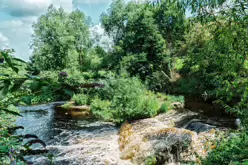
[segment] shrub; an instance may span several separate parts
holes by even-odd
[[[150,117],[155,115],[158,114],[158,111],[160,107],[159,102],[157,98],[154,93],[149,92],[149,94],[143,98],[143,102],[141,106],[142,106],[142,110],[144,111],[143,114],[144,112],[144,117]]]
[[[212,151],[204,161],[203,159],[203,165],[215,164],[219,164],[224,165],[232,164],[232,162],[241,162],[244,160],[248,161],[247,160],[248,150],[248,141],[247,137],[248,135],[246,133],[242,133],[242,134],[227,138],[224,138],[218,145],[217,143],[217,148]],[[237,163],[240,164],[242,163]]]
[[[39,75],[39,77],[42,77],[47,79],[48,80],[52,81],[53,82],[57,82],[59,78],[59,72],[51,71],[42,71]]]
[[[113,110],[111,110],[111,102],[106,100],[102,100],[96,97],[96,98],[93,99],[91,103],[91,107],[92,113],[95,117],[102,119],[106,121],[114,121],[113,114]]]
[[[88,97],[84,94],[74,94],[72,99],[75,103],[75,105],[88,105],[89,104],[88,100],[89,101]]]
[[[156,157],[154,156],[151,156],[147,157],[145,161],[145,165],[156,165],[157,163]]]
[[[168,112],[168,107],[166,103],[163,103],[160,108],[159,111],[160,113],[164,113]]]
[[[171,102],[177,102],[184,103],[184,96],[179,96],[167,95],[167,99]]]
[[[92,100],[91,105],[92,113],[97,115],[97,117],[102,118],[106,118],[106,113],[108,117],[112,117],[115,121],[120,123],[129,120],[133,120],[143,118],[151,117],[157,114],[159,109],[159,103],[154,93],[151,92],[147,94],[146,88],[138,78],[110,77],[100,82],[106,85],[103,89],[95,89],[90,91],[89,94],[92,96],[97,96],[98,98]],[[101,107],[103,103],[109,104],[107,109],[106,106]]]

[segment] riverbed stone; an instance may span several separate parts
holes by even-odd
[[[57,113],[63,116],[63,115],[68,116],[74,117],[77,118],[89,118],[91,117],[90,108],[89,106],[85,105],[78,106],[74,105],[73,104],[73,103],[68,103],[60,106],[56,106]]]
[[[196,121],[197,122],[192,122],[187,125],[186,129],[191,130],[193,130],[198,133],[203,132],[209,131],[210,130],[214,128],[216,128],[216,126],[205,123],[204,122]]]
[[[153,118],[139,120],[134,122],[126,123],[121,126],[119,133],[119,143],[121,154],[121,158],[127,160],[131,160],[134,164],[145,165],[148,159],[155,159],[157,164],[165,164],[183,162],[193,162],[195,163],[199,161],[198,157],[206,157],[208,152],[216,146],[215,142],[218,137],[216,134],[217,131],[214,127],[210,129],[205,129],[205,131],[196,131],[190,130],[183,128],[183,123],[181,128],[177,128],[178,123],[184,120],[188,122],[186,119],[190,117],[194,118],[197,115],[193,112],[188,111],[180,112],[172,110],[167,113],[159,115]]]

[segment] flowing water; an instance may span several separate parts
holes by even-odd
[[[120,159],[121,153],[119,149],[118,138],[119,127],[118,127],[111,123],[90,120],[70,117],[69,115],[62,113],[54,108],[57,105],[63,104],[63,102],[58,102],[42,105],[23,107],[19,107],[21,113],[23,117],[18,118],[16,124],[25,128],[24,130],[18,130],[16,134],[32,134],[36,135],[47,144],[47,148],[50,153],[54,155],[53,160],[53,164],[58,165],[127,165],[132,164],[128,161]],[[195,116],[193,112],[189,111],[186,113],[181,113],[181,117],[176,111],[174,115],[167,114],[163,114],[156,117],[138,121],[144,129],[148,124],[149,128],[159,129],[160,126],[167,128],[170,122],[173,120],[177,121],[175,126],[179,128],[184,128],[198,133],[207,131],[213,128],[227,127],[232,123],[230,118],[225,119],[220,117],[216,120],[205,119],[200,116]],[[45,165],[49,164],[49,159],[45,156],[40,155],[38,156],[34,156],[26,157],[26,159],[36,165]],[[38,145],[33,145],[34,148],[41,147]],[[186,118],[190,116],[189,120]],[[185,118],[185,120],[181,119]]]
[[[120,165],[130,164],[129,162],[120,159],[120,154],[118,142],[118,130],[120,129],[111,123],[102,122],[79,119],[75,119],[70,117],[62,116],[56,113],[56,110],[54,110],[54,106],[62,103],[52,103],[50,104],[28,107],[21,107],[19,108],[23,117],[19,118],[16,122],[17,125],[24,126],[25,130],[18,130],[16,134],[32,134],[36,135],[47,144],[47,148],[54,156],[53,164],[58,165],[104,165]],[[31,157],[27,157],[27,159],[35,164],[39,165],[43,165],[48,164],[48,158],[41,156],[33,156]]]

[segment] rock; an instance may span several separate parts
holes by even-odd
[[[184,108],[184,104],[180,102],[174,102],[170,104],[176,109],[180,109],[179,110]]]
[[[127,160],[131,160],[135,164],[141,165],[145,165],[147,161],[152,162],[156,161],[155,165],[156,164],[165,164],[183,162],[199,162],[198,157],[206,157],[209,151],[216,146],[215,142],[217,138],[217,130],[213,129],[214,126],[207,124],[199,122],[187,122],[190,121],[195,121],[193,120],[188,120],[189,117],[195,118],[196,114],[189,111],[177,112],[179,111],[169,111],[168,113],[159,115],[153,118],[139,120],[131,123],[126,123],[121,126],[119,134],[119,144],[121,152],[121,158]],[[183,126],[188,125],[187,129],[188,128],[192,127],[192,130],[185,129],[185,127],[177,128],[179,122]],[[186,123],[181,123],[181,121],[185,121]]]
[[[126,124],[126,125],[122,127],[119,140],[120,148],[122,152],[121,157],[123,159],[131,159],[134,164],[138,164],[143,165],[147,157],[154,156],[156,157],[157,164],[164,164],[165,162],[169,163],[178,162],[181,160],[180,153],[186,150],[190,147],[197,136],[196,133],[185,129],[175,128],[166,128],[155,131],[148,133],[142,133],[138,134],[133,131],[130,124]]]
[[[89,118],[91,117],[90,108],[90,107],[85,105],[81,106],[76,106],[68,104],[67,104],[60,106],[56,106],[56,112],[58,115],[65,116],[70,116],[76,118]]]
[[[185,129],[173,128],[166,128],[155,132],[150,133],[144,137],[145,141],[149,141],[150,142],[152,146],[157,159],[157,164],[162,164],[166,162],[168,163],[179,162],[181,158],[180,155],[183,151],[188,149],[192,144],[191,144],[197,136],[196,133]]]
[[[242,124],[241,119],[237,118],[236,120],[235,118],[235,126],[237,129],[241,129],[242,128]]]
[[[199,121],[197,122],[192,122],[187,125],[185,129],[186,129],[197,132],[198,133],[208,131],[214,128],[216,128],[216,126],[205,123]]]

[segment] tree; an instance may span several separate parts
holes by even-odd
[[[176,3],[165,2],[152,4],[146,2],[138,3],[133,1],[126,4],[121,0],[114,0],[107,13],[103,13],[101,19],[104,28],[111,38],[112,36],[115,44],[112,56],[113,65],[121,68],[123,67],[128,70],[131,75],[139,75],[142,80],[150,80],[150,83],[155,80],[154,76],[160,75],[167,82],[173,80],[173,67],[174,49],[176,49],[177,41],[183,38],[184,30],[185,32],[186,21],[185,14],[179,11]]]
[[[125,0],[113,0],[113,1],[110,6],[110,7],[107,12],[108,13],[102,13],[101,18],[101,22],[105,30],[110,37],[113,38],[115,44],[117,44],[123,37],[124,33],[125,23],[127,18],[127,14],[126,5],[124,1]]]
[[[86,18],[84,14],[78,10],[74,11],[71,13],[67,13],[61,8],[57,9],[51,5],[48,9],[47,13],[39,17],[38,21],[33,25],[34,31],[32,42],[33,56],[33,60],[38,69],[43,70],[60,70],[70,66],[74,66],[78,67],[83,64],[83,57],[86,53],[90,45],[89,33],[89,29]]]
[[[218,9],[211,6],[209,8],[203,7],[197,14],[197,16],[194,21],[192,28],[185,37],[186,42],[182,46],[186,61],[185,60],[184,69],[186,69],[185,76],[196,77],[201,85],[200,92],[205,90],[214,97],[219,98],[219,102],[224,104],[225,109],[235,113],[241,117],[247,116],[248,88],[248,83],[247,79],[248,71],[248,50],[247,46],[248,34],[247,26],[248,20],[247,7],[248,9],[248,3],[243,1],[233,1],[232,3],[218,4]],[[198,18],[204,18],[200,22]]]

